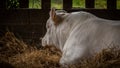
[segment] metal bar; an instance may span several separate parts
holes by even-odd
[[[85,4],[86,8],[94,8],[94,6],[95,0],[85,0]]]
[[[50,9],[51,7],[51,0],[42,0],[42,9]]]
[[[29,0],[19,0],[20,6],[20,8],[29,8]]]
[[[118,0],[107,0],[107,9],[116,9],[116,1]]]
[[[72,9],[72,0],[63,0],[63,9]]]
[[[1,0],[0,3],[0,8],[5,9],[7,5],[6,4],[6,0]]]

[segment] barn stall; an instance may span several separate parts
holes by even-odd
[[[11,33],[8,32],[12,32],[13,32],[16,37],[13,36],[13,33],[12,35],[12,39],[17,37],[19,39],[24,41],[25,43],[25,44],[20,42],[17,44],[22,44],[26,45],[26,43],[32,45],[30,44],[36,43],[34,44],[40,47],[41,47],[41,43],[40,38],[45,34],[46,30],[45,25],[47,20],[49,16],[49,12],[51,7],[51,0],[41,0],[41,9],[29,9],[29,0],[18,0],[19,4],[18,8],[9,7],[9,8],[6,6],[7,0],[1,0],[0,5],[0,35],[2,38],[7,31],[8,33],[6,34],[11,37]],[[96,9],[95,6],[95,0],[85,0],[85,8],[73,8],[72,3],[73,5],[73,0],[63,0],[63,9],[67,11],[67,12],[82,11],[86,11],[94,14],[99,17],[106,19],[115,20],[120,20],[120,10],[118,9],[117,8],[117,0],[106,0],[107,4],[107,9]],[[52,63],[50,62],[48,63],[44,63],[49,65],[50,65],[50,63],[54,66],[58,66],[59,68],[59,64],[57,63]],[[120,61],[119,60],[114,62],[118,65],[120,64],[116,63]],[[59,54],[57,52],[56,55],[58,59]],[[51,49],[50,52],[48,50],[48,54],[51,54]],[[41,53],[47,50],[42,50],[44,51],[40,51]],[[38,51],[35,51],[35,53],[38,53]],[[31,48],[28,47],[30,50],[31,51]],[[23,47],[23,46],[21,47],[26,48],[25,46]],[[54,62],[59,62],[58,61],[58,60]],[[55,54],[51,55],[54,56],[54,55]],[[9,64],[11,62],[10,60]],[[23,64],[22,68],[24,66]],[[31,54],[31,52],[29,53]],[[33,57],[32,55],[31,57]],[[41,58],[40,56],[39,58]],[[14,61],[16,61],[15,59]],[[6,36],[5,37],[6,39]],[[34,51],[34,48],[33,49]],[[12,58],[13,60],[13,57]],[[20,59],[19,60],[20,62]],[[19,64],[18,65],[19,67]],[[47,65],[46,66],[47,68]]]
[[[50,8],[51,4],[51,1],[49,0],[42,0],[41,3],[42,1],[41,6],[42,4],[41,9],[31,9],[27,8],[29,7],[29,0],[20,0],[19,3],[19,7],[21,8],[16,8],[16,9],[14,8],[6,9],[6,4],[5,0],[1,0],[1,4],[0,19],[0,29],[1,33],[7,30],[8,29],[13,32],[19,37],[25,40],[30,42],[34,40],[37,41],[38,41],[40,37],[42,37],[45,33],[46,32],[45,25],[47,20],[49,16],[49,12],[51,7]],[[63,9],[69,12],[78,11],[86,11],[94,14],[99,17],[107,19],[116,20],[120,20],[120,10],[116,8],[116,1],[118,0],[107,0],[107,9],[94,9],[95,5],[94,7],[94,2],[96,1],[92,0],[85,0],[85,7],[87,7],[83,9],[77,8],[76,9],[72,7],[72,0],[63,0]]]

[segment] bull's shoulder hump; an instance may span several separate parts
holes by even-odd
[[[94,15],[88,12],[82,11],[78,11],[80,12],[74,12],[70,13],[70,16],[69,14],[68,19],[71,19],[75,21],[80,22],[85,21],[90,19],[94,19],[99,18]]]
[[[79,17],[91,18],[95,18],[97,17],[93,14],[88,12],[82,11],[78,11],[80,12],[72,12],[71,15]]]
[[[91,13],[83,11],[78,11],[80,12],[72,12],[72,14],[78,14],[85,15],[89,15],[96,16]]]

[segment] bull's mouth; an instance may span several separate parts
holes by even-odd
[[[50,47],[55,45],[48,44],[44,41],[42,41],[42,46],[45,47]]]
[[[52,44],[48,44],[46,40],[42,39],[41,42],[42,42],[42,46],[45,47],[50,47],[55,45]]]
[[[52,44],[47,44],[47,42],[48,41],[44,40],[44,38],[40,38],[42,45],[42,47],[46,48],[50,48],[54,47],[57,48]]]

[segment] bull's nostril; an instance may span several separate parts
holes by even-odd
[[[46,46],[47,45],[47,41],[43,38],[41,39],[42,43],[42,46]]]

